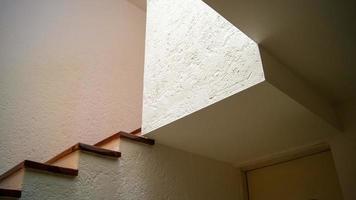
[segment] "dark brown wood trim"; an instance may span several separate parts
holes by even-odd
[[[118,133],[116,133],[98,142],[93,145],[95,146],[100,146],[109,142],[115,139],[118,139],[120,136],[120,132]],[[129,134],[131,134],[135,135],[141,132],[141,128],[137,128],[139,129],[134,130]]]
[[[121,157],[121,152],[110,150],[106,149],[91,145],[80,143],[79,144],[79,149],[85,151],[101,155],[105,156],[116,157],[116,158]]]
[[[55,166],[45,163],[41,163],[29,160],[25,160],[9,170],[0,176],[0,181],[4,180],[5,179],[11,175],[15,173],[23,168],[26,168],[40,170],[54,173],[72,176],[77,176],[78,174],[78,170],[69,168]]]
[[[141,128],[139,128],[135,130],[130,133],[134,135],[141,133],[142,129],[141,131]]]
[[[55,166],[47,164],[37,162],[29,160],[25,160],[24,163],[24,167],[27,168],[39,170],[53,173],[65,175],[72,176],[77,176],[78,174],[78,170],[76,169],[67,168],[63,167]]]
[[[121,137],[129,139],[134,141],[141,142],[146,144],[153,145],[155,144],[155,141],[152,139],[147,138],[142,136],[139,136],[128,133],[122,131],[118,133],[120,136]]]
[[[12,174],[25,167],[40,170],[56,173],[68,175],[73,176],[78,176],[78,170],[69,168],[60,167],[51,165],[53,163],[75,151],[80,150],[86,151],[94,153],[101,155],[115,157],[120,157],[122,153],[115,151],[109,150],[98,147],[99,146],[106,143],[111,141],[120,137],[126,138],[135,141],[140,142],[151,145],[155,144],[155,140],[142,136],[134,135],[141,132],[141,127],[129,133],[122,131],[111,136],[99,142],[94,145],[90,145],[81,143],[78,143],[65,150],[51,159],[44,163],[35,162],[35,161],[26,160],[20,163],[6,172],[0,175],[0,181],[8,177]]]
[[[97,154],[106,156],[115,157],[121,157],[121,153],[116,151],[109,150],[98,147],[94,145],[91,145],[82,143],[78,143],[65,150],[51,159],[44,163],[47,164],[52,164],[62,158],[78,150],[81,150]],[[106,143],[108,141],[102,141],[100,142]],[[110,138],[113,136],[109,137]]]
[[[4,180],[5,179],[16,172],[20,170],[24,167],[24,162],[22,162],[18,164],[4,173],[0,175],[0,181]]]
[[[100,146],[113,140],[118,138],[119,137],[125,138],[139,142],[146,143],[144,144],[154,145],[155,143],[156,142],[152,139],[146,138],[147,137],[136,135],[141,132],[141,128],[135,130],[130,133],[124,132],[125,131],[121,131],[117,133],[116,133],[109,137],[104,139],[101,141],[93,145],[96,146]]]
[[[9,197],[20,198],[21,196],[21,190],[8,189],[4,189],[0,188],[0,197]]]

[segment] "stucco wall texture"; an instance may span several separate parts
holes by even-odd
[[[146,44],[144,83],[143,118],[143,132],[147,133],[216,102],[263,81],[264,75],[259,50],[257,44],[216,12],[200,0],[148,0],[147,15]]]
[[[30,171],[26,172],[22,199],[44,199],[48,200],[67,199],[95,199],[112,200],[116,199],[129,200],[136,200],[140,199],[151,200],[215,200],[219,199],[230,200],[240,199],[239,181],[240,177],[238,170],[227,164],[215,161],[160,145],[150,146],[122,139],[120,149],[123,155],[118,160],[82,153],[80,157],[79,168],[79,176],[75,179],[58,176],[52,176],[47,174]]]
[[[45,161],[76,142],[94,143],[120,130],[129,131],[141,127],[142,88],[144,53],[145,13],[132,4],[124,0],[63,0],[59,1],[37,0],[33,1],[11,0],[0,0],[0,7],[0,174],[24,159],[30,159],[38,161]]]

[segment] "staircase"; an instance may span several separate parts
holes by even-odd
[[[89,166],[93,165],[92,158],[97,159],[109,165],[117,165],[116,160],[122,156],[119,150],[120,140],[122,139],[154,146],[155,141],[139,135],[142,129],[138,129],[129,133],[121,131],[93,145],[78,143],[70,147],[44,163],[28,160],[23,161],[0,176],[0,199],[16,198],[33,199],[46,199],[55,198],[57,199],[70,198],[74,199],[77,194],[82,200],[85,195],[95,191],[95,185],[88,185],[97,182],[92,180],[98,179],[100,173],[108,173],[109,169],[105,169],[105,165],[101,166],[100,170],[97,170],[96,166]],[[78,188],[85,183],[84,190],[90,188],[89,191],[78,191]],[[79,173],[79,169],[83,170],[83,174]],[[106,189],[100,188],[101,191]],[[96,196],[91,194],[91,197]]]

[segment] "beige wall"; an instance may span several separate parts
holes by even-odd
[[[76,179],[65,178],[31,171],[27,171],[24,180],[23,199],[44,199],[48,200],[69,199],[97,199],[112,200],[116,199],[129,200],[228,200],[239,200],[240,193],[238,180],[240,180],[238,171],[231,165],[170,148],[159,144],[152,146],[146,145],[122,139],[120,146],[120,150],[123,156],[117,160],[103,157],[93,156],[92,154],[82,153],[80,157],[79,175]]]
[[[342,195],[332,157],[331,152],[327,151],[322,153],[270,166],[254,170],[247,172],[248,187],[250,200],[278,199],[299,200],[303,199],[308,200],[316,199],[321,200],[342,200]]]
[[[355,191],[356,183],[356,101],[351,101],[343,104],[338,107],[340,117],[344,123],[344,132],[332,138],[330,142],[334,158],[337,171],[345,200],[352,200],[356,199],[356,189]]]
[[[263,46],[259,45],[261,56],[266,77],[267,81],[300,104],[332,125],[336,128],[340,128],[340,124],[334,109],[330,103],[325,99],[316,91],[304,80],[296,74],[289,70],[287,66],[282,63],[266,50]]]
[[[0,0],[0,7],[0,173],[11,167],[24,159],[33,159],[39,161],[44,161],[65,148],[79,141],[89,143],[93,143],[120,130],[129,130],[137,128],[141,125],[141,112],[145,23],[145,12],[124,0],[33,0],[29,1],[15,0]]]

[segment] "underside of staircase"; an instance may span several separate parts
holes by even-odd
[[[38,162],[29,160],[25,160],[4,173],[0,177],[0,199],[7,198],[20,198],[22,194],[22,190],[25,173],[32,171],[33,172],[46,173],[55,176],[55,175],[69,178],[78,176],[79,172],[79,161],[80,153],[85,153],[91,156],[101,156],[110,159],[117,159],[121,157],[121,152],[119,151],[120,139],[127,139],[131,141],[142,143],[149,145],[154,145],[155,141],[138,134],[142,132],[140,128],[129,133],[121,131],[92,145],[82,143],[78,143],[68,148],[62,152],[45,162]]]

